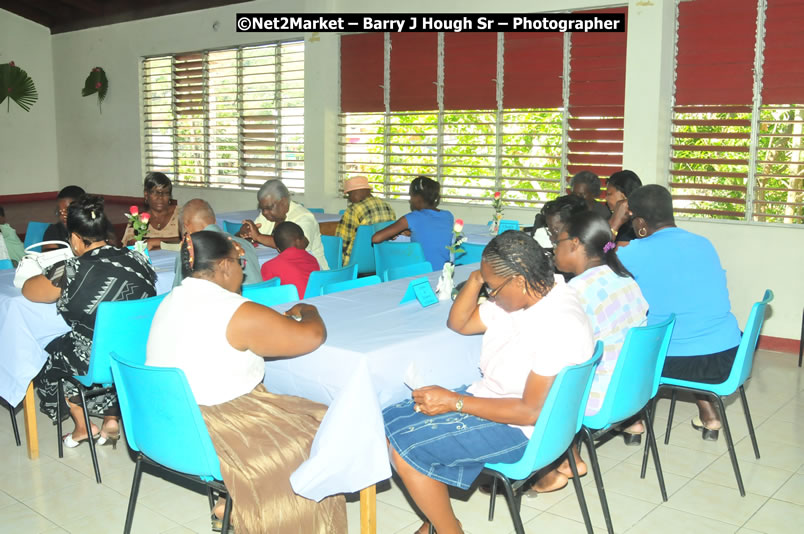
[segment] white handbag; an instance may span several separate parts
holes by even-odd
[[[61,241],[45,241],[27,246],[25,250],[25,255],[20,261],[15,273],[14,282],[14,286],[21,289],[25,282],[30,278],[44,273],[45,269],[59,262],[74,257],[72,250],[68,243]],[[50,244],[64,245],[65,247],[44,252],[36,252],[31,249]]]

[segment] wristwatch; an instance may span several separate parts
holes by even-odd
[[[455,405],[455,411],[458,412],[462,412],[464,396],[462,395],[461,395]]]

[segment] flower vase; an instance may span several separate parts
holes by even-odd
[[[498,234],[500,222],[502,219],[502,214],[496,212],[489,226],[489,234],[494,235]]]
[[[149,255],[146,241],[142,240],[139,240],[134,242],[133,249],[146,257],[150,262],[150,257]]]
[[[451,300],[452,296],[452,291],[454,287],[453,275],[455,266],[451,261],[444,264],[444,265],[437,284],[436,293],[440,301],[447,300]]]

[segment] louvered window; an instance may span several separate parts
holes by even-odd
[[[797,0],[698,0],[679,4],[676,63],[675,104],[673,108],[670,183],[676,214],[691,217],[792,224],[804,224],[804,115],[804,76],[800,67],[800,51],[804,45],[804,3]]]
[[[606,176],[621,166],[624,94],[625,34],[491,33],[416,33],[386,34],[382,40],[375,33],[341,36],[341,106],[339,150],[340,179],[366,174],[376,194],[392,198],[407,197],[409,182],[419,174],[439,180],[443,201],[487,205],[499,190],[508,206],[537,207],[562,193],[569,175],[588,168]],[[566,51],[577,47],[572,65]]]
[[[280,177],[291,190],[304,191],[304,42],[294,41],[147,58],[143,60],[144,143],[146,171],[161,171],[173,177],[177,184],[242,189],[257,188],[268,179]]]

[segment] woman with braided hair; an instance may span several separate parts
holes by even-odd
[[[472,273],[453,304],[446,326],[463,335],[484,334],[479,365],[483,377],[471,385],[453,391],[437,386],[428,386],[414,390],[410,399],[388,407],[383,413],[393,464],[409,493],[426,519],[419,532],[427,532],[430,520],[440,534],[462,533],[449,501],[447,485],[468,490],[487,462],[513,463],[522,457],[554,378],[565,367],[581,363],[592,357],[594,341],[590,324],[576,292],[554,276],[551,257],[525,232],[507,231],[494,238],[484,250],[479,270]],[[488,288],[489,301],[478,305],[478,297],[484,285]]]
[[[574,276],[567,284],[576,290],[593,329],[594,338],[604,343],[604,354],[596,370],[586,409],[586,415],[592,415],[600,411],[621,349],[629,328],[645,325],[648,305],[631,273],[619,261],[608,221],[598,214],[588,211],[571,216],[558,234],[554,249],[556,268]],[[565,487],[572,474],[567,459],[557,467],[544,475],[530,488],[537,493],[554,491]],[[623,430],[626,444],[638,445],[644,429],[640,421]],[[573,447],[579,476],[587,473],[587,467],[578,454],[577,448]]]

